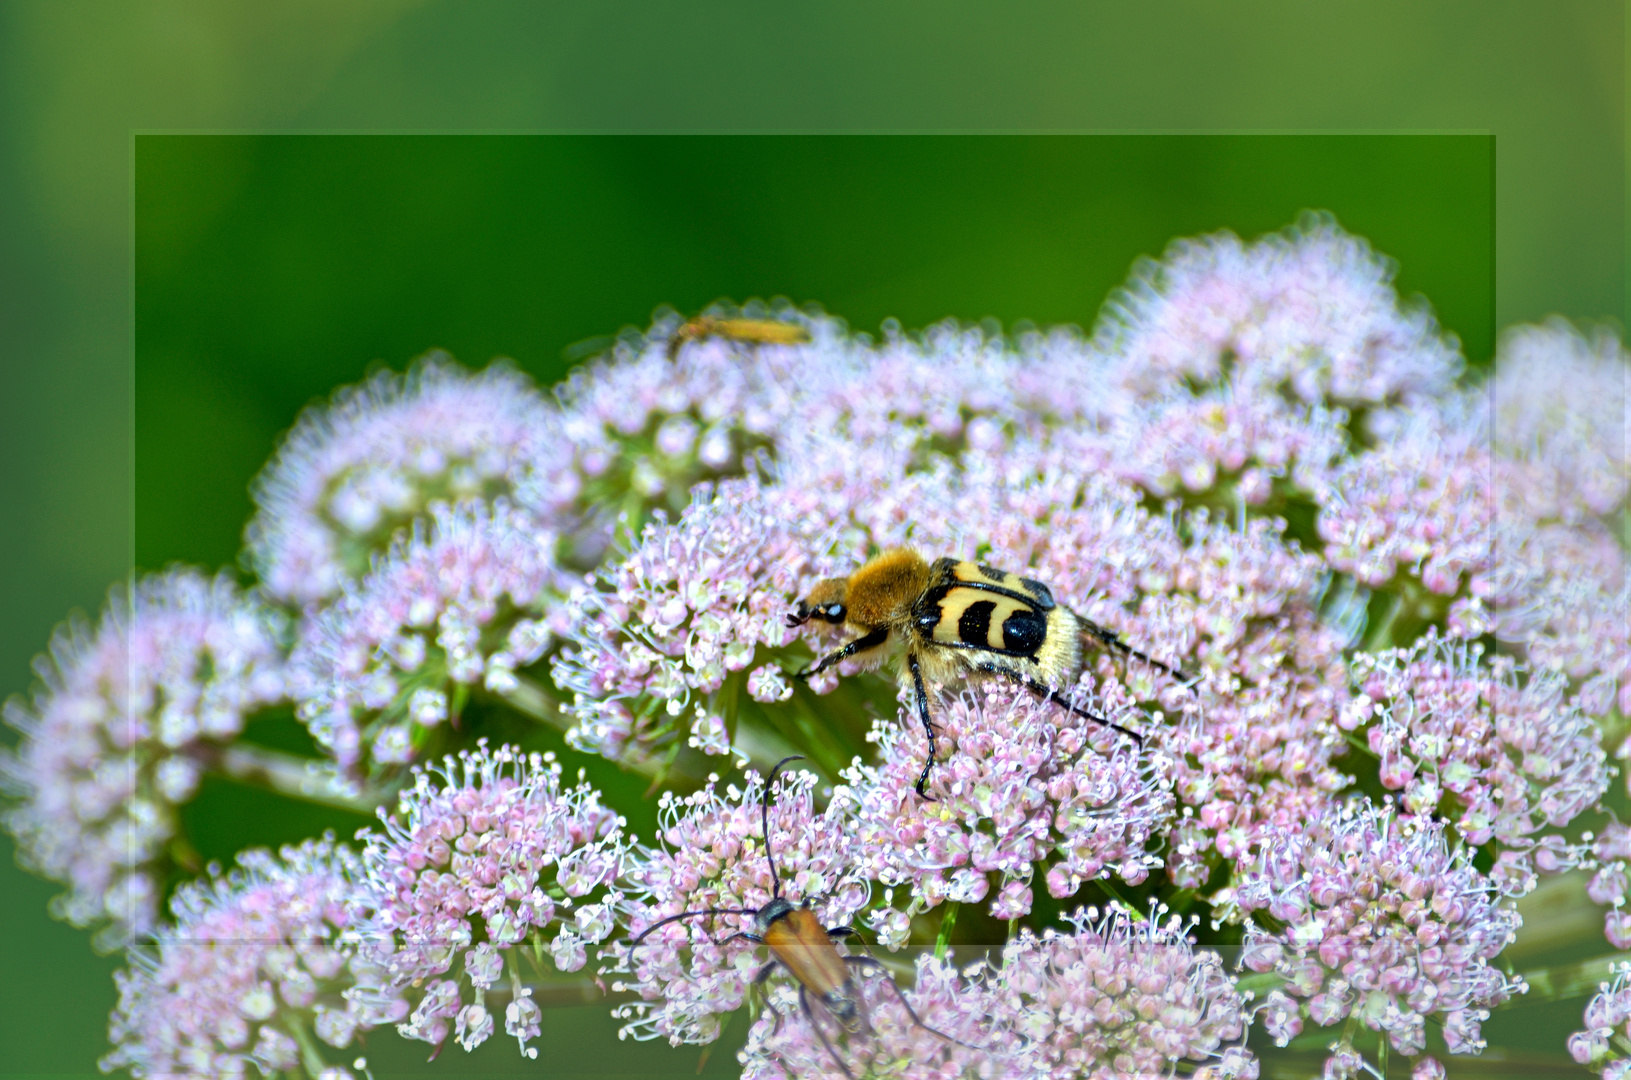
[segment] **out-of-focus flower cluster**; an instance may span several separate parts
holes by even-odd
[[[253,488],[259,510],[248,526],[246,539],[250,561],[269,594],[298,606],[327,600],[368,569],[371,556],[387,547],[398,529],[408,526],[434,502],[496,498],[527,481],[549,433],[547,405],[526,376],[506,365],[495,365],[472,377],[442,354],[430,354],[405,377],[381,370],[363,384],[340,391],[331,404],[306,410]]]
[[[178,807],[191,797],[203,776],[254,713],[285,698],[284,619],[241,591],[225,575],[211,579],[191,569],[177,569],[115,589],[97,626],[76,619],[56,632],[49,657],[35,663],[41,683],[28,703],[16,698],[6,704],[5,718],[24,735],[16,751],[0,753],[0,784],[17,801],[4,815],[24,865],[68,887],[53,903],[53,914],[77,926],[97,926],[96,945],[114,949],[155,929]]]
[[[185,864],[174,811],[230,753],[249,713],[291,699],[345,796],[397,805],[366,841],[362,872],[325,847],[350,902],[335,980],[356,1024],[395,1022],[408,1037],[472,1048],[503,1027],[526,1051],[541,1027],[536,985],[593,963],[640,1000],[619,1006],[627,1035],[710,1042],[772,955],[741,936],[776,890],[831,928],[854,923],[890,951],[956,943],[958,906],[987,928],[1124,888],[1237,924],[1252,975],[1231,975],[1176,927],[1116,914],[1011,931],[1001,964],[964,971],[921,953],[902,998],[865,961],[852,965],[870,1026],[845,1034],[819,1006],[800,1016],[796,979],[772,974],[745,1051],[746,1075],[1055,1076],[1256,1076],[1240,1038],[1253,1017],[1284,1045],[1305,1027],[1343,1024],[1325,1073],[1357,1077],[1384,1045],[1409,1057],[1418,1080],[1444,1075],[1426,1049],[1430,1018],[1453,1053],[1477,1052],[1485,1013],[1524,988],[1493,963],[1519,926],[1513,904],[1545,874],[1583,867],[1615,947],[1631,944],[1626,838],[1610,761],[1631,757],[1631,579],[1624,553],[1627,354],[1616,339],[1556,322],[1507,334],[1491,380],[1473,379],[1424,304],[1399,302],[1387,260],[1317,215],[1250,245],[1226,234],[1181,242],[1136,270],[1095,331],[992,333],[951,323],[871,338],[786,304],[744,313],[797,324],[807,344],[769,344],[680,331],[669,312],[546,395],[510,365],[472,374],[435,355],[401,376],[384,372],[304,414],[256,485],[247,561],[283,615],[222,581],[177,572],[117,594],[101,625],[60,634],[32,701],[7,706],[23,745],[0,761],[24,860],[69,886],[57,912],[117,944],[154,927],[163,877]],[[791,674],[845,640],[821,619],[790,627],[784,617],[812,585],[901,545],[1021,572],[1158,667],[1094,637],[1056,692],[1143,742],[1000,681],[928,686],[937,760],[917,796],[930,742],[892,665],[873,675],[845,662],[801,684]],[[563,788],[552,760],[479,744],[485,722],[562,727],[570,744],[667,782],[658,847],[637,847],[590,787]],[[294,996],[220,1046],[272,1069],[320,1018]],[[697,782],[713,762],[768,764],[793,748],[823,771],[785,775],[762,833],[763,780]],[[226,1028],[174,988],[160,992],[139,963],[115,1029],[123,1048],[148,997]],[[1608,1070],[1619,1022],[1589,1022],[1571,1050]]]
[[[1248,921],[1241,963],[1255,971],[1276,971],[1286,983],[1267,1000],[1266,1028],[1281,1046],[1300,1032],[1304,1015],[1324,1027],[1352,1018],[1387,1035],[1395,1051],[1414,1056],[1426,1049],[1426,1018],[1440,1019],[1447,1045],[1453,1053],[1477,1052],[1484,1046],[1479,1027],[1489,1009],[1526,988],[1489,964],[1512,939],[1521,921],[1513,905],[1501,903],[1492,884],[1472,867],[1470,848],[1449,849],[1440,826],[1426,817],[1401,816],[1360,801],[1334,806],[1319,817],[1262,842],[1250,864],[1223,897],[1225,910],[1267,914],[1274,922]],[[1303,999],[1300,1011],[1289,999]]]
[[[331,1047],[347,1048],[356,1034],[386,1019],[343,996],[351,982],[351,948],[346,941],[358,875],[357,858],[344,848],[325,841],[284,848],[277,857],[258,849],[239,856],[240,868],[222,878],[182,885],[171,901],[174,922],[130,954],[130,968],[115,975],[120,997],[109,1024],[113,1049],[101,1062],[104,1071],[127,1067],[136,1078],[269,1076],[304,1066],[308,1076],[336,1080],[353,1076],[344,1066],[326,1066],[314,1038]]]
[[[401,794],[395,816],[382,813],[383,831],[365,834],[364,874],[355,898],[364,913],[353,931],[365,967],[349,996],[373,1014],[392,1016],[401,1035],[440,1046],[451,1032],[463,1048],[470,1051],[494,1033],[496,1020],[486,1003],[495,986],[509,991],[504,1028],[531,1057],[537,1053],[526,1044],[540,1034],[541,1010],[523,986],[523,959],[537,975],[546,953],[558,971],[575,972],[586,963],[586,951],[613,933],[620,896],[611,887],[622,871],[626,850],[619,819],[586,784],[562,790],[559,765],[548,755],[523,756],[509,747],[490,751],[485,745],[415,772],[412,786]]]

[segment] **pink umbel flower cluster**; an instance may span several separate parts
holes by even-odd
[[[1131,282],[1112,299],[1110,316],[1097,335],[1108,351],[1144,359],[1141,368],[1128,368],[1127,381],[1156,395],[1187,379],[1210,381],[1232,366],[1240,370],[1252,390],[1285,388],[1303,402],[1327,401],[1350,407],[1421,402],[1448,392],[1463,363],[1452,341],[1445,340],[1425,303],[1405,308],[1392,287],[1393,263],[1376,255],[1362,239],[1344,233],[1328,215],[1308,214],[1294,228],[1247,245],[1229,233],[1173,242],[1160,263],[1148,259],[1135,266]]]
[[[521,982],[540,975],[540,958],[547,954],[556,970],[573,973],[585,966],[586,951],[611,936],[621,898],[612,887],[623,869],[626,851],[620,820],[586,784],[563,789],[554,755],[523,755],[509,746],[491,750],[484,745],[414,772],[412,785],[400,795],[395,815],[382,814],[382,829],[362,834],[364,874],[354,897],[361,913],[352,935],[366,966],[348,996],[371,1013],[392,1016],[401,1035],[440,1046],[451,1034],[466,1051],[474,1048],[495,1032],[496,1018],[486,1005],[489,993],[507,994],[503,1028],[530,1057],[537,1053],[526,1044],[540,1033],[541,1011]]]
[[[1514,896],[1528,892],[1534,883],[1531,857],[1544,829],[1565,826],[1601,799],[1609,784],[1607,764],[1596,723],[1568,698],[1568,680],[1553,671],[1520,672],[1509,656],[1482,663],[1479,646],[1441,639],[1431,632],[1410,648],[1356,656],[1350,674],[1361,693],[1347,702],[1337,723],[1360,734],[1377,757],[1382,786],[1402,793],[1402,806],[1411,814],[1432,813],[1447,798],[1459,808],[1454,824],[1465,842],[1477,846],[1493,841],[1499,846],[1497,881]]]
[[[319,1043],[339,1049],[386,1017],[361,1008],[343,995],[351,983],[351,947],[345,940],[358,873],[356,856],[326,839],[283,849],[277,856],[259,849],[241,854],[238,869],[220,878],[182,885],[171,901],[174,922],[130,954],[130,968],[115,975],[120,997],[110,1022],[111,1052],[101,1060],[104,1071],[125,1067],[140,1080],[191,1077],[207,1080],[272,1075],[302,1068],[312,1080],[350,1080],[349,1068],[326,1065]]]
[[[1579,683],[1582,706],[1590,715],[1603,716],[1616,698],[1620,714],[1631,714],[1631,628],[1623,614],[1631,607],[1631,572],[1623,546],[1623,515],[1631,470],[1627,457],[1631,371],[1626,351],[1612,335],[1600,330],[1589,338],[1559,320],[1540,327],[1521,327],[1508,332],[1489,394],[1495,413],[1495,449],[1504,484],[1499,485],[1500,509],[1494,540],[1497,556],[1490,598],[1495,635],[1522,651],[1535,666],[1560,671]],[[1622,761],[1631,756],[1631,737],[1614,751]]]
[[[1615,334],[1604,326],[1586,335],[1559,318],[1543,325],[1515,327],[1503,336],[1500,361],[1489,391],[1495,413],[1495,446],[1501,456],[1548,470],[1550,486],[1536,488],[1532,494],[1552,500],[1563,516],[1574,519],[1589,513],[1605,516],[1624,505],[1631,477],[1625,456],[1631,444],[1631,416],[1626,410],[1631,381],[1624,350]]]
[[[95,628],[78,619],[57,630],[49,657],[35,664],[41,683],[28,703],[16,698],[6,704],[5,719],[24,736],[15,751],[0,752],[0,785],[17,801],[5,812],[5,825],[19,841],[18,857],[26,866],[68,887],[53,903],[53,913],[77,926],[97,926],[96,947],[114,949],[155,928],[177,806],[186,802],[252,713],[285,699],[284,619],[222,576],[212,579],[195,570],[180,568],[137,580],[131,588],[115,588]]]
[[[306,410],[253,486],[258,509],[245,534],[250,558],[269,595],[299,605],[326,600],[367,569],[371,555],[386,548],[397,529],[410,524],[434,502],[497,497],[524,483],[548,433],[546,403],[523,374],[502,363],[473,375],[435,352],[420,360],[405,377],[381,370],[365,383],[339,391],[332,403]]]
[[[1631,1075],[1631,962],[1623,962],[1615,967],[1612,979],[1600,985],[1599,992],[1588,1004],[1584,1013],[1585,1029],[1574,1034],[1568,1039],[1568,1049],[1575,1061],[1600,1073],[1602,1080],[1622,1080]]]
[[[1081,1076],[1105,1080],[1172,1074],[1177,1063],[1202,1064],[1195,1074],[1213,1080],[1255,1080],[1259,1072],[1253,1056],[1240,1045],[1249,1022],[1246,1001],[1215,952],[1194,949],[1185,924],[1175,917],[1162,921],[1163,909],[1155,908],[1146,918],[1118,908],[1102,914],[1090,908],[1065,916],[1075,932],[1023,930],[1003,948],[1001,968],[991,974],[990,1024],[1013,1062],[1002,1074],[1058,1080]]]
[[[345,777],[354,781],[419,758],[436,728],[457,722],[460,702],[474,687],[505,695],[521,687],[516,670],[536,661],[551,642],[551,597],[557,603],[563,579],[554,562],[552,538],[502,498],[492,503],[436,504],[409,534],[400,535],[370,573],[327,607],[308,618],[290,661],[299,715]]]
[[[1512,939],[1521,921],[1511,903],[1502,903],[1493,884],[1473,867],[1469,848],[1449,849],[1442,825],[1424,816],[1400,815],[1359,800],[1329,807],[1321,816],[1261,842],[1254,857],[1222,898],[1226,910],[1267,914],[1274,922],[1248,921],[1241,962],[1254,971],[1275,971],[1286,985],[1268,1000],[1264,1026],[1281,1046],[1301,1031],[1303,1016],[1324,1027],[1351,1018],[1387,1036],[1396,1052],[1417,1056],[1426,1048],[1426,1019],[1438,1018],[1452,1053],[1476,1052],[1484,1046],[1479,1027],[1491,1007],[1526,989],[1522,979],[1510,979],[1489,963]]]

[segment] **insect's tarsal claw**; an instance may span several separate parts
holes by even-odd
[[[792,673],[792,677],[801,681],[807,681],[811,675],[813,670],[810,666],[804,668]]]

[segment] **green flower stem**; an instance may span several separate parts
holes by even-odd
[[[573,725],[561,709],[561,703],[540,685],[524,676],[516,676],[516,685],[511,691],[497,695],[504,701],[525,715],[565,732]]]
[[[737,724],[732,742],[735,751],[763,770],[767,770],[777,762],[790,755],[798,753],[798,749],[775,732],[742,719]]]
[[[1510,963],[1543,961],[1560,949],[1601,940],[1603,925],[1602,909],[1593,904],[1585,893],[1586,875],[1582,872],[1572,872],[1543,880],[1535,890],[1518,902],[1518,909],[1524,920],[1516,940],[1503,951],[1502,957]]]
[[[289,797],[368,815],[387,798],[388,791],[365,790],[359,793],[349,793],[339,788],[332,779],[324,776],[320,770],[322,762],[247,743],[237,743],[224,748],[209,764],[234,780],[268,789]]]
[[[1404,606],[1404,598],[1396,594],[1389,598],[1391,602],[1383,615],[1367,636],[1363,646],[1363,652],[1375,653],[1393,646],[1391,631]]]
[[[286,1018],[286,1027],[300,1049],[302,1067],[310,1080],[316,1080],[328,1065],[322,1054],[298,1017],[291,1011]]]
[[[959,906],[958,902],[947,902],[944,907],[939,930],[934,950],[934,954],[937,960],[944,960],[952,932],[954,928]]]

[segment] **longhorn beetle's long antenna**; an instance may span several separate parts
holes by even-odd
[[[667,924],[690,918],[713,915],[734,914],[753,916],[758,914],[757,909],[705,909],[696,911],[683,913],[663,918],[647,927],[629,942],[629,953],[630,957],[641,942],[655,930]]]
[[[771,770],[766,780],[762,801],[762,835],[766,849],[765,853],[772,877],[773,887],[772,899],[780,899],[779,881],[769,840],[768,827],[768,809],[773,783],[777,773],[783,766],[792,761],[804,759],[802,755],[791,755],[778,762]]]

